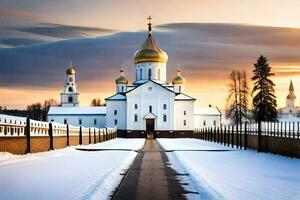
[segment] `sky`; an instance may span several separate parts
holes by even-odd
[[[290,79],[294,82],[296,96],[300,96],[300,78],[300,13],[298,9],[300,5],[300,0],[287,0],[283,2],[278,0],[195,0],[183,1],[177,0],[153,1],[113,0],[0,0],[0,105],[12,108],[24,108],[29,104],[51,98],[59,100],[59,96],[63,89],[65,71],[71,60],[77,71],[77,82],[81,105],[89,105],[91,99],[96,97],[103,99],[113,94],[115,89],[114,81],[119,74],[120,65],[124,65],[126,75],[131,83],[134,78],[134,70],[133,55],[146,38],[146,19],[148,15],[152,16],[154,37],[162,49],[166,51],[169,57],[167,66],[169,83],[174,78],[177,65],[180,64],[183,76],[187,79],[186,88],[186,93],[197,98],[197,105],[201,106],[214,105],[224,109],[227,90],[229,73],[234,69],[245,70],[250,78],[253,68],[253,64],[260,55],[266,55],[275,74],[273,78],[279,107],[284,106]]]

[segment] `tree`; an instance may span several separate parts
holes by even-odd
[[[101,99],[99,98],[95,98],[92,100],[90,105],[93,106],[102,106],[105,105],[101,103]]]
[[[42,114],[42,119],[43,121],[47,121],[47,114],[51,106],[58,106],[59,104],[57,100],[53,99],[48,99],[46,100],[45,100],[43,105],[42,108],[43,113]]]
[[[232,123],[232,124],[239,125],[241,126],[243,122],[247,121],[248,119],[248,103],[249,91],[247,78],[246,73],[245,71],[242,72],[233,70],[230,75],[230,81],[229,86],[228,95],[226,103],[226,118],[231,119]]]
[[[42,107],[41,103],[37,102],[39,103],[35,103],[27,106],[27,111],[30,118],[36,120],[42,120],[43,113],[42,108]]]
[[[258,59],[256,64],[255,62],[254,67],[252,80],[254,81],[254,86],[252,91],[253,101],[252,100],[253,106],[253,112],[254,118],[257,122],[266,121],[276,121],[278,113],[277,112],[277,108],[276,110],[277,105],[274,87],[275,85],[271,79],[269,78],[275,74],[271,72],[271,68],[268,63],[267,58],[261,55]]]

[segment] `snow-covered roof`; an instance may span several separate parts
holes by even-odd
[[[195,115],[222,115],[222,114],[217,107],[195,107],[194,112]]]
[[[106,107],[104,106],[100,106],[82,107],[63,107],[52,106],[49,110],[48,115],[87,115],[91,114],[96,115],[102,115],[106,114]]]
[[[124,94],[120,94],[118,93],[110,97],[106,98],[106,100],[126,100],[126,96]]]
[[[182,93],[179,94],[175,96],[175,100],[196,100],[194,98]]]

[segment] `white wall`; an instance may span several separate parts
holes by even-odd
[[[59,123],[64,124],[64,119],[67,119],[67,123],[74,126],[80,126],[79,122],[79,119],[82,119],[82,124],[81,126],[88,127],[92,127],[101,128],[106,127],[106,115],[102,114],[103,115],[50,115],[52,114],[48,115],[48,122],[51,122],[52,120],[55,122]],[[94,118],[95,119],[97,120],[97,124],[95,126],[94,122]],[[115,126],[111,126],[109,127],[113,127]]]
[[[143,117],[149,113],[149,106],[152,105],[152,113],[158,117],[155,120],[155,130],[173,130],[174,126],[174,118],[172,117],[174,114],[174,102],[175,94],[150,81],[140,86],[134,90],[127,93],[127,130],[146,130],[146,121]],[[134,116],[136,113],[138,116],[138,121],[135,123]],[[166,122],[163,121],[163,117],[164,113],[167,117]],[[163,108],[163,104],[166,104],[166,109]],[[139,107],[135,110],[135,104]]]
[[[162,82],[162,83],[166,83],[167,74],[166,73],[166,63],[152,62],[144,62],[140,63],[137,63],[136,66],[136,81],[143,80],[147,80],[149,79],[148,74],[148,70],[151,69],[151,79],[154,80],[158,80]],[[140,69],[142,69],[142,79],[140,73]],[[158,75],[158,71],[160,71],[160,76]]]
[[[219,115],[206,115],[194,114],[194,128],[202,128],[209,127],[220,126],[221,124],[221,116]],[[216,125],[214,125],[214,120],[216,123]],[[205,126],[204,124],[204,120],[206,124]]]
[[[126,128],[126,114],[127,110],[126,101],[122,100],[118,101],[119,100],[107,100],[106,103],[106,118],[107,126],[110,127],[117,127],[117,129],[125,130]],[[115,116],[114,111],[115,110],[117,110],[117,114]],[[115,120],[117,120],[117,125],[115,125]]]
[[[175,129],[173,130],[193,130],[194,128],[194,122],[193,118],[194,110],[194,101],[175,101],[174,106],[174,116],[175,126],[174,124]],[[186,125],[184,125],[184,120],[186,121]],[[186,115],[184,115],[184,111],[186,111]]]

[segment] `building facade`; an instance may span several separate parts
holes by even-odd
[[[120,71],[120,76],[115,80],[116,88],[116,94],[106,99],[107,112],[106,119],[108,127],[116,126],[119,132],[123,132],[128,135],[138,132],[149,133],[170,133],[179,132],[184,134],[194,131],[194,103],[197,99],[185,94],[185,78],[182,76],[179,67],[177,70],[177,76],[173,79],[171,84],[167,82],[167,66],[168,56],[166,52],[162,50],[153,38],[152,32],[151,21],[148,24],[148,34],[146,39],[139,49],[135,53],[133,58],[135,65],[135,79],[130,85],[125,76],[122,68]]]

